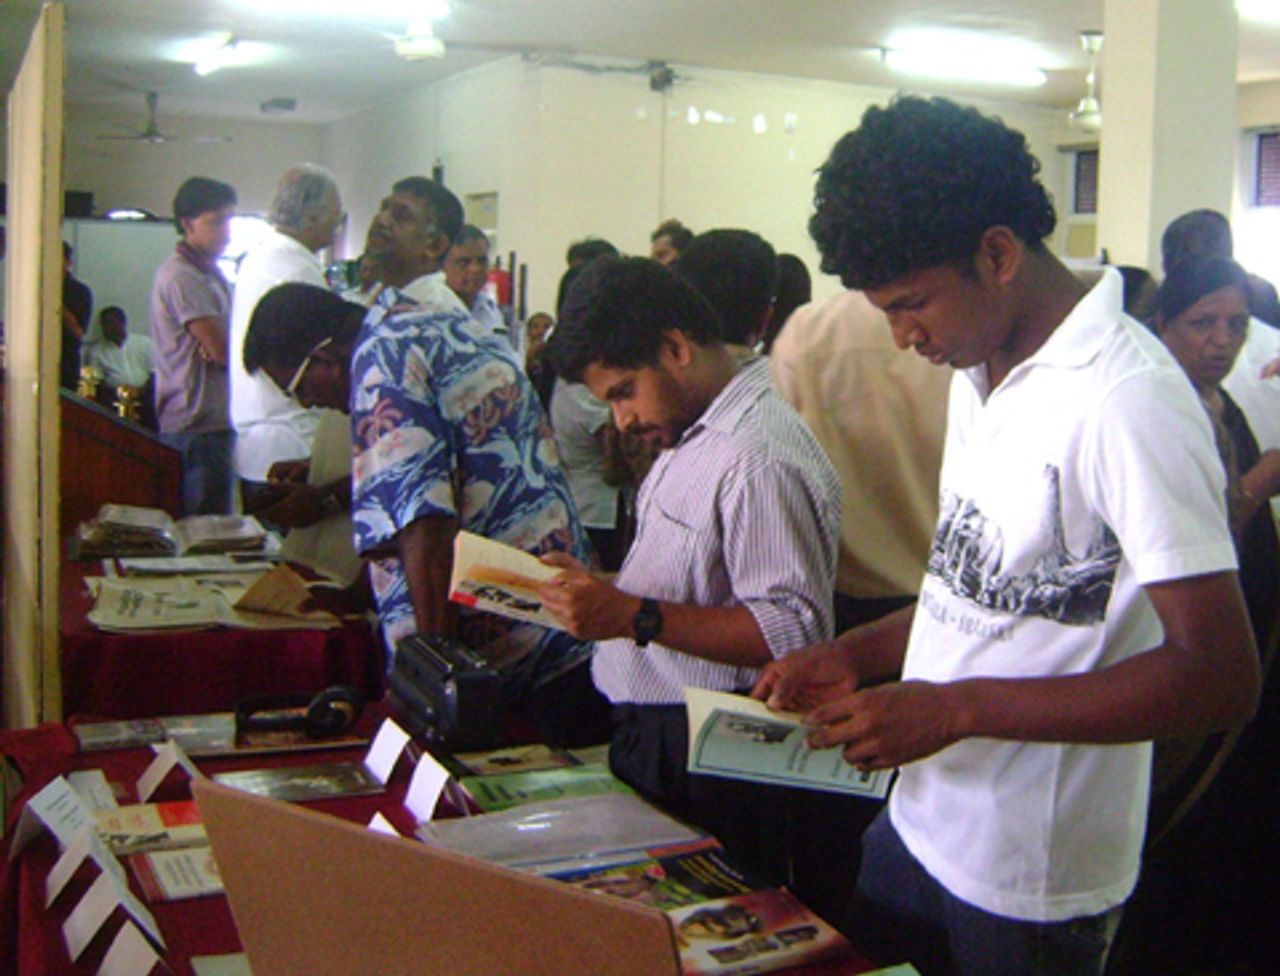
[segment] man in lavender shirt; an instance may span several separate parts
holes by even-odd
[[[744,363],[724,344],[720,321],[707,301],[675,273],[648,259],[599,258],[584,270],[569,291],[551,347],[558,373],[610,405],[619,430],[648,442],[658,455],[637,496],[637,535],[613,583],[592,573],[562,553],[543,558],[566,569],[539,591],[544,604],[576,638],[596,641],[592,679],[612,705],[611,770],[639,792],[714,833],[738,864],[776,884],[788,881],[787,798],[782,790],[687,772],[688,728],[683,702],[685,687],[743,692],[764,665],[809,643],[830,639],[841,491],[834,469],[804,422],[772,389],[763,358]]]
[[[181,237],[174,250],[157,271],[152,288],[150,314],[156,369],[156,409],[162,439],[182,453],[182,515],[230,513],[233,506],[234,472],[232,466],[234,435],[229,419],[227,356],[231,290],[216,263],[230,242],[230,221],[238,198],[230,185],[202,177],[192,177],[182,184],[174,200],[174,221]]]

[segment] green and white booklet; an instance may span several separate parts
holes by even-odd
[[[766,705],[749,697],[686,687],[685,692],[690,731],[688,762],[689,772],[770,784],[805,788],[882,799],[887,795],[893,770],[862,771],[846,762],[839,746],[814,751],[805,742],[809,731],[796,713],[770,711]]]

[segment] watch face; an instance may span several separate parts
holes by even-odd
[[[633,627],[637,644],[643,645],[657,637],[661,630],[663,620],[656,601],[645,599],[633,619]]]

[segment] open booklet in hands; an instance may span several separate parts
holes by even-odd
[[[805,740],[810,730],[796,713],[770,711],[765,704],[748,697],[694,688],[685,688],[689,728],[688,768],[690,772],[883,799],[887,794],[893,774],[891,770],[863,771],[845,762],[840,746],[817,750],[810,748]]]
[[[535,556],[508,545],[466,532],[459,532],[455,538],[453,567],[450,585],[450,600],[462,605],[555,629],[562,629],[558,620],[543,608],[537,587],[561,573],[559,568],[544,564]]]

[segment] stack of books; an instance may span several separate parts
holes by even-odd
[[[161,509],[106,503],[94,519],[81,523],[76,534],[76,556],[80,558],[97,558],[123,556],[168,556],[261,551],[267,542],[267,532],[254,516],[228,515],[197,515],[175,520]]]

